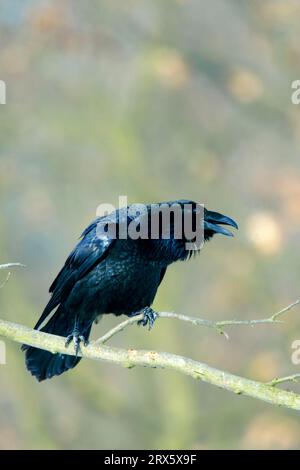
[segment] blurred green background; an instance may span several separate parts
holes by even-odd
[[[127,195],[130,203],[191,198],[234,217],[241,227],[235,238],[216,237],[195,260],[170,267],[153,307],[214,319],[263,318],[299,298],[300,173],[299,156],[300,134],[300,107],[291,103],[291,81],[300,78],[300,4],[298,0],[210,0],[130,0],[126,1],[82,0],[0,0],[0,78],[7,84],[7,105],[0,105],[0,187],[1,207],[0,230],[0,263],[18,261],[27,264],[26,270],[15,270],[0,294],[1,318],[33,326],[48,299],[48,288],[85,225],[94,218],[98,204],[105,202],[117,204],[119,195]],[[76,369],[56,379],[39,384],[25,371],[23,354],[18,344],[7,341],[7,366],[0,366],[0,449],[49,449],[232,448],[298,448],[300,444],[300,415],[221,390],[169,371],[142,369],[124,370],[115,366],[84,360]],[[228,328],[229,341],[213,331],[170,320],[159,320],[151,332],[134,326],[114,338],[111,344],[128,347],[157,349],[182,354],[234,373],[261,380],[300,371],[291,361],[291,342],[300,338],[299,308],[289,313],[285,325]],[[119,321],[110,315],[92,330],[94,339]],[[300,385],[286,385],[293,389],[300,391]]]

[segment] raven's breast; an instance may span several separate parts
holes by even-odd
[[[113,313],[117,315],[122,314],[128,314],[139,311],[143,308],[152,304],[160,281],[160,267],[136,258],[128,260],[115,260],[107,259],[105,266],[105,272],[103,272],[104,266],[99,269],[99,273],[103,280],[100,284],[105,288],[105,293],[102,291],[101,295],[105,296],[105,313]]]
[[[103,260],[94,268],[81,280],[76,283],[68,300],[68,306],[69,310],[76,311],[80,317],[88,317],[96,318],[97,315],[105,313],[113,313],[117,315],[134,313],[152,304],[158,287],[160,283],[162,266],[161,265],[140,255],[139,251],[134,248],[134,244],[131,243],[124,247],[119,240],[111,250],[107,257]]]

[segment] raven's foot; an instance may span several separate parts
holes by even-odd
[[[158,315],[151,307],[145,307],[142,312],[144,316],[143,319],[142,319],[137,322],[139,324],[137,325],[147,326],[148,324],[148,329],[151,330]]]
[[[80,350],[80,345],[81,341],[86,347],[89,343],[88,340],[82,335],[80,333],[78,329],[76,328],[74,328],[73,332],[69,335],[67,336],[65,344],[65,348],[69,346],[71,342],[73,342],[76,356],[77,357]]]

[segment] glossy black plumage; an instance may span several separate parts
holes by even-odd
[[[186,239],[175,239],[172,229],[170,239],[122,239],[112,236],[103,229],[115,225],[118,229],[123,222],[128,226],[136,217],[129,215],[125,208],[107,216],[98,218],[88,226],[83,233],[80,241],[67,259],[65,264],[50,287],[51,297],[35,327],[42,331],[76,339],[78,346],[80,339],[88,339],[92,324],[99,315],[109,313],[131,316],[152,305],[155,295],[169,265],[176,261],[188,259],[192,253],[186,249]],[[76,365],[80,361],[79,357],[51,353],[31,347],[23,346],[26,353],[26,367],[40,381],[60,374]],[[237,226],[233,220],[221,214],[204,209],[204,239],[208,240],[216,233],[232,235],[223,225]],[[191,204],[194,210],[196,203],[189,201],[176,201],[184,211],[187,204]]]

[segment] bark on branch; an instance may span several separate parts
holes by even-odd
[[[300,395],[287,391],[276,388],[274,383],[262,383],[237,376],[227,372],[216,369],[204,363],[199,362],[186,357],[168,353],[146,350],[125,349],[105,346],[98,341],[90,344],[86,347],[82,345],[80,355],[85,358],[109,362],[129,368],[136,366],[141,366],[153,368],[162,368],[175,370],[184,374],[222,388],[235,393],[246,395],[267,402],[271,404],[285,407],[296,410],[300,410]],[[16,342],[29,345],[55,353],[74,355],[74,349],[70,346],[66,348],[64,338],[31,329],[22,325],[0,320],[0,335]],[[116,333],[115,328],[101,339],[102,343],[112,336]]]
[[[295,381],[299,378],[299,374],[275,379],[267,384],[234,375],[230,373],[213,368],[206,364],[181,356],[169,353],[146,350],[125,349],[103,346],[110,338],[130,325],[143,318],[142,314],[121,323],[94,342],[85,347],[81,346],[80,355],[85,358],[109,362],[128,368],[139,366],[154,368],[163,368],[173,370],[241,395],[246,395],[278,406],[282,406],[296,410],[300,410],[300,395],[292,392],[276,388],[276,385],[290,381]],[[0,319],[0,336],[4,337],[16,342],[32,346],[55,353],[74,355],[74,348],[65,346],[66,338],[34,330],[25,326],[5,321]],[[197,325],[213,328],[224,334],[223,326],[244,325],[253,326],[259,324],[280,323],[279,317],[299,304],[299,300],[282,310],[264,319],[256,320],[231,320],[215,322],[185,315],[166,312],[159,313],[160,318],[174,318]],[[0,269],[8,269],[15,266],[23,266],[17,263],[5,265],[0,265]]]

